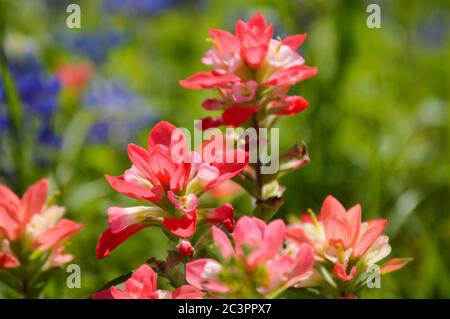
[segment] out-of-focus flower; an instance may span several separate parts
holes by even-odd
[[[417,33],[418,37],[423,43],[422,47],[427,50],[440,49],[445,42],[447,29],[446,24],[449,17],[449,13],[448,9],[443,11],[438,11],[431,14],[428,19],[422,22],[417,24]]]
[[[73,256],[63,254],[62,245],[83,227],[82,225],[71,220],[63,218],[65,210],[63,207],[52,205],[46,203],[48,188],[48,181],[44,179],[39,181],[31,186],[20,200],[7,186],[0,184],[0,240],[2,240],[0,248],[0,268],[11,268],[20,266],[21,262],[18,258],[28,258],[34,253],[38,252],[42,253],[49,252],[51,256],[47,267],[59,266],[70,260]],[[14,250],[12,243],[21,242],[21,248],[19,256]]]
[[[96,122],[92,125],[88,134],[88,140],[92,143],[107,143],[122,147],[127,144],[132,140],[136,139],[137,134],[143,129],[154,124],[158,115],[152,110],[143,97],[132,92],[124,85],[118,82],[94,79],[87,89],[82,98],[82,105],[95,116]]]
[[[55,38],[59,46],[62,46],[73,54],[77,54],[87,58],[96,64],[101,64],[105,62],[112,50],[119,47],[124,41],[124,36],[116,30],[91,30],[90,32],[76,33],[71,32],[71,33],[66,32],[61,34],[57,34]]]
[[[119,13],[130,16],[153,15],[160,13],[169,9],[175,4],[176,0],[103,0],[103,9],[108,12],[115,13]]]
[[[40,63],[34,51],[28,48],[29,45],[24,45],[26,50],[22,52],[20,42],[22,41],[20,37],[14,42],[15,36],[9,36],[8,43],[15,43],[12,49],[10,44],[5,49],[7,53],[8,62],[7,66],[12,78],[22,108],[20,126],[27,128],[27,135],[35,147],[31,148],[30,152],[39,165],[47,165],[53,161],[51,157],[52,151],[60,147],[62,140],[61,136],[56,132],[54,122],[55,115],[59,107],[59,101],[61,85],[58,79],[53,75],[48,73]],[[6,132],[12,129],[14,121],[9,112],[8,107],[8,96],[3,81],[0,81],[0,133]],[[10,136],[6,134],[0,137],[0,145],[8,147],[6,141]],[[2,146],[0,152],[5,151]]]
[[[133,165],[120,176],[116,177],[110,176],[105,176],[113,189],[130,197],[151,202],[156,206],[140,206],[124,208],[112,207],[108,209],[109,227],[100,238],[97,247],[97,257],[102,258],[107,255],[124,240],[145,227],[156,225],[162,226],[173,234],[179,237],[189,237],[193,235],[196,229],[197,222],[204,223],[222,223],[231,230],[234,225],[233,210],[231,204],[226,204],[221,207],[212,209],[197,209],[198,199],[204,193],[223,182],[230,179],[240,173],[248,165],[248,154],[240,149],[223,152],[212,158],[204,158],[198,153],[187,149],[186,138],[182,130],[178,129],[168,122],[159,122],[149,134],[147,150],[131,143],[128,148],[128,154]]]
[[[173,291],[158,289],[157,282],[157,275],[150,266],[145,264],[140,266],[126,282],[123,291],[114,286],[108,289],[97,292],[92,295],[92,299],[199,299],[205,296],[203,292],[189,285],[185,285],[178,288]]]
[[[287,95],[290,86],[314,76],[317,72],[317,68],[304,66],[304,60],[296,51],[306,38],[306,34],[300,34],[287,37],[283,39],[272,39],[273,28],[272,24],[267,24],[263,16],[256,14],[247,22],[240,20],[236,23],[235,35],[223,30],[215,29],[208,30],[214,47],[206,53],[202,59],[203,64],[213,67],[212,71],[199,72],[179,82],[183,87],[193,89],[216,89],[220,95],[220,99],[207,99],[203,105],[207,110],[223,110],[222,116],[214,118],[209,117],[203,120],[203,128],[205,129],[223,124],[235,127],[242,125],[256,112],[278,115],[294,115],[308,108],[308,102],[300,97]]]
[[[338,200],[329,195],[324,201],[318,218],[312,214],[310,218],[302,218],[301,222],[290,225],[287,230],[287,238],[298,243],[307,243],[314,247],[317,269],[316,284],[320,286],[328,278],[322,277],[324,271],[328,271],[340,284],[334,286],[345,288],[338,289],[338,293],[355,293],[364,286],[368,267],[374,265],[391,253],[391,247],[388,242],[389,238],[382,234],[387,224],[387,219],[371,220],[367,222],[361,222],[361,207],[358,203],[347,211]],[[402,268],[411,259],[394,259],[381,268],[381,274]]]
[[[38,59],[36,47],[32,39],[17,33],[10,32],[5,35],[5,52],[8,64],[7,66],[12,78],[23,108],[23,122],[21,125],[35,128],[36,129],[34,142],[43,146],[58,147],[62,139],[55,132],[53,128],[53,117],[59,106],[60,83],[54,75],[48,73],[42,66]],[[0,132],[8,130],[12,124],[12,120],[7,110],[7,93],[3,81],[0,81]]]
[[[211,196],[215,199],[219,199],[233,197],[241,193],[244,190],[238,184],[230,180],[229,180],[213,188],[210,192]]]
[[[276,220],[267,224],[255,217],[249,217],[243,216],[237,223],[233,233],[234,247],[224,232],[213,225],[212,234],[214,241],[220,252],[220,256],[218,260],[207,258],[200,259],[190,262],[186,266],[186,279],[192,286],[208,292],[213,296],[224,297],[247,298],[275,297],[287,288],[297,285],[309,277],[314,264],[313,251],[312,247],[308,244],[303,243],[298,245],[294,243],[285,241],[285,223],[281,220]]]
[[[78,63],[72,64],[63,64],[58,67],[56,71],[56,76],[60,81],[63,87],[75,90],[79,90],[85,87],[93,75],[94,70],[92,64],[86,61]]]
[[[16,88],[23,104],[33,115],[38,116],[43,119],[47,119],[52,116],[59,104],[58,103],[60,88],[60,84],[57,78],[54,76],[46,74],[35,57],[30,56],[22,59],[10,59],[8,67],[13,77]],[[2,84],[0,87],[0,95],[3,99],[0,103],[6,103],[6,94],[5,89]]]

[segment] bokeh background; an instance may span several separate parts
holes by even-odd
[[[53,191],[60,190],[59,203],[67,207],[69,217],[86,224],[85,229],[68,246],[82,270],[81,289],[68,289],[65,284],[66,273],[63,269],[48,285],[43,296],[57,298],[86,298],[108,281],[138,266],[151,257],[163,258],[169,242],[159,230],[147,229],[129,240],[103,261],[95,259],[95,243],[106,226],[106,209],[110,206],[130,205],[133,201],[111,191],[104,178],[104,174],[118,175],[130,165],[125,151],[128,142],[144,144],[149,130],[156,121],[163,119],[193,130],[193,120],[207,115],[199,104],[212,93],[182,89],[177,81],[203,68],[198,60],[211,45],[206,41],[208,28],[234,29],[234,22],[240,18],[246,19],[259,10],[274,26],[278,36],[308,32],[308,39],[300,49],[308,64],[318,66],[319,75],[295,87],[294,91],[308,99],[312,107],[298,115],[280,121],[282,147],[286,148],[301,139],[307,143],[312,161],[309,165],[285,177],[281,182],[286,186],[285,203],[276,217],[295,215],[309,208],[318,211],[326,194],[333,194],[348,207],[361,202],[365,219],[383,217],[390,221],[387,231],[396,257],[413,257],[414,261],[403,270],[382,278],[382,288],[365,291],[364,298],[450,298],[450,172],[449,133],[450,58],[449,41],[450,3],[444,0],[406,1],[269,0],[265,1],[207,0],[100,0],[96,1],[30,0],[0,0],[0,33],[2,49],[8,60],[9,81],[3,75],[0,85],[0,180],[22,194],[28,185],[42,177],[51,178]],[[74,2],[81,6],[82,29],[66,28],[66,6]],[[366,6],[374,2],[381,6],[382,29],[368,29]],[[249,209],[248,199],[242,194],[233,200],[239,211]],[[20,98],[6,106],[5,91],[14,87]],[[5,287],[0,286],[0,297],[11,296]]]

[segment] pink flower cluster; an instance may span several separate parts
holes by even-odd
[[[279,293],[288,288],[298,284],[309,276],[314,263],[313,250],[309,244],[297,244],[293,242],[286,241],[285,233],[286,229],[285,223],[279,219],[267,224],[259,218],[245,216],[240,218],[233,233],[233,246],[226,234],[218,228],[213,226],[212,236],[220,252],[219,259],[204,258],[189,262],[186,266],[186,279],[188,283],[217,297],[247,297],[251,296],[258,298],[269,296],[274,293]]]
[[[202,120],[202,129],[224,125],[238,127],[245,123],[256,111],[266,115],[274,114],[279,116],[296,114],[308,108],[308,103],[303,97],[287,95],[291,86],[317,74],[317,68],[304,65],[305,61],[297,51],[306,38],[306,34],[299,34],[280,39],[272,39],[273,25],[267,23],[262,15],[256,14],[247,22],[240,20],[235,25],[235,35],[223,30],[215,29],[208,30],[214,47],[208,51],[201,60],[204,64],[212,67],[213,71],[199,72],[179,82],[183,87],[191,89],[216,89],[221,97],[204,100],[203,107],[208,110],[221,110],[223,114],[219,117],[209,117]]]
[[[31,255],[37,253],[41,254],[48,253],[48,257],[43,267],[46,269],[61,266],[73,259],[72,255],[64,253],[64,243],[80,230],[84,226],[66,218],[62,218],[65,212],[65,208],[47,203],[47,196],[49,183],[44,178],[28,188],[28,189],[21,199],[6,186],[0,184],[0,269],[4,269],[20,267],[22,262],[26,263],[30,262]],[[16,252],[14,248],[20,246],[20,251]]]
[[[149,135],[147,149],[133,144],[128,145],[128,154],[133,165],[119,177],[106,176],[109,183],[115,190],[129,197],[150,202],[153,206],[113,207],[108,208],[108,219],[109,227],[100,238],[97,247],[97,258],[103,258],[130,236],[146,227],[153,226],[159,226],[176,236],[184,238],[192,236],[195,232],[197,224],[212,223],[221,223],[231,232],[234,226],[234,211],[232,206],[227,203],[217,208],[209,209],[198,209],[198,198],[206,192],[239,174],[248,165],[248,154],[242,150],[234,150],[218,152],[215,158],[204,157],[197,152],[186,149],[185,137],[184,133],[168,122],[160,122],[154,127]],[[241,157],[245,161],[238,161]]]
[[[360,281],[367,273],[368,267],[375,264],[389,255],[392,247],[388,244],[389,238],[383,232],[387,224],[387,219],[380,219],[361,222],[361,207],[358,203],[347,211],[338,200],[329,195],[324,201],[319,216],[302,216],[302,220],[289,226],[286,233],[288,239],[298,244],[310,244],[314,249],[314,254],[318,265],[328,268],[336,280],[350,286]],[[381,267],[380,275],[399,269],[406,265],[411,259],[407,258],[402,259],[396,258],[391,260]],[[318,267],[309,285],[319,285],[326,279]]]
[[[113,286],[105,290],[97,292],[92,295],[92,299],[198,299],[203,297],[204,293],[194,287],[187,285],[181,286],[173,291],[158,289],[157,282],[157,275],[152,268],[145,264],[139,267],[126,282],[123,291]]]
[[[167,122],[160,122],[151,131],[146,149],[130,144],[127,152],[133,165],[119,177],[106,176],[107,180],[116,191],[132,198],[149,202],[152,206],[112,207],[108,209],[108,228],[100,237],[97,247],[97,258],[103,258],[130,236],[146,227],[155,226],[162,228],[171,240],[177,242],[176,249],[169,251],[164,262],[153,258],[147,261],[161,275],[178,283],[181,276],[189,284],[170,291],[158,289],[154,270],[145,263],[125,283],[124,290],[113,287],[94,294],[93,298],[141,298],[150,299],[173,298],[275,298],[289,288],[315,288],[321,296],[338,298],[355,296],[366,283],[369,268],[388,256],[391,250],[387,236],[382,235],[388,221],[382,219],[362,222],[360,204],[347,210],[331,195],[325,199],[319,216],[302,216],[300,221],[286,226],[282,219],[270,220],[282,203],[283,187],[277,183],[280,176],[309,162],[306,146],[301,142],[279,156],[280,167],[274,174],[262,175],[260,158],[249,164],[249,154],[242,149],[230,150],[220,147],[212,158],[188,149],[184,132]],[[245,125],[252,116],[251,129],[266,128],[278,116],[295,114],[307,108],[309,103],[301,97],[287,95],[291,86],[315,75],[318,69],[304,65],[304,59],[296,52],[307,36],[300,34],[280,39],[272,39],[273,28],[259,13],[246,22],[240,20],[236,23],[235,34],[216,29],[209,30],[213,47],[204,56],[201,62],[212,67],[211,71],[197,73],[179,82],[182,86],[192,89],[216,89],[220,98],[204,100],[204,109],[223,111],[220,117],[203,119],[202,129],[224,125],[236,127]],[[199,199],[203,194],[215,188],[218,194],[224,194],[220,187],[228,188],[232,177],[254,200],[253,217],[243,216],[234,224],[234,208],[228,203],[216,208],[200,208]],[[410,259],[393,259],[380,268],[380,275],[402,268]],[[214,224],[200,235],[196,236],[197,225]],[[257,132],[257,146],[264,145],[270,137],[263,137]],[[254,150],[244,138],[241,144],[249,153]],[[208,244],[211,236],[214,244]]]

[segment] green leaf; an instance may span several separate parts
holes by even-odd
[[[16,89],[13,78],[8,68],[7,64],[7,60],[2,43],[0,50],[0,61],[1,75],[4,85],[6,96],[7,106],[13,125],[16,135],[20,131],[22,115],[22,110],[20,98]]]
[[[21,281],[9,271],[7,270],[0,270],[0,282],[1,282],[7,286],[18,292],[21,292]]]

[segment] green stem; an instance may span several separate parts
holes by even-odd
[[[13,157],[15,161],[15,170],[18,181],[17,184],[21,186],[23,179],[22,173],[23,153],[21,146],[22,145],[20,131],[21,133],[22,115],[22,108],[20,98],[14,83],[14,80],[8,68],[7,58],[4,49],[4,28],[2,24],[0,28],[0,67],[1,77],[3,82],[6,96],[6,103],[9,115],[12,123],[11,130],[12,135],[15,141],[13,144]]]

